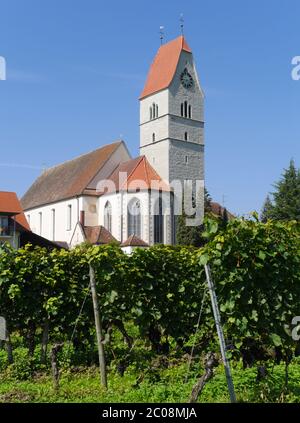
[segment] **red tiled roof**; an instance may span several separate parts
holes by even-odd
[[[107,229],[100,225],[101,226],[87,226],[83,227],[86,238],[86,240],[92,244],[108,244],[112,242],[117,242],[117,241],[113,236]]]
[[[223,206],[216,202],[210,202],[210,211],[214,214],[218,216],[222,216],[225,210],[225,209]],[[233,214],[226,209],[227,213],[229,219],[234,219],[235,217]]]
[[[21,227],[21,229],[25,229],[27,231],[31,231],[30,227],[25,216],[23,212],[20,214],[15,216],[15,219],[18,225],[19,224]]]
[[[114,143],[104,146],[96,150],[78,157],[74,159],[46,170],[37,179],[26,193],[21,200],[24,210],[26,210],[46,204],[74,197],[82,194],[89,183],[96,175],[107,161],[114,151],[121,145],[122,140]]]
[[[120,245],[123,247],[129,246],[136,247],[149,247],[149,244],[144,241],[135,235],[133,234],[125,241]]]
[[[19,214],[23,212],[21,205],[17,197],[16,193],[12,192],[6,192],[0,191],[0,213],[5,213],[9,215],[15,215]]]
[[[150,189],[152,187],[164,191],[171,191],[170,186],[165,182],[162,179],[154,169],[149,163],[145,156],[140,156],[140,157],[121,163],[113,172],[108,179],[113,182],[116,192],[123,190],[128,190],[133,191],[146,189]],[[124,173],[128,176],[125,180],[121,180],[121,185],[119,179],[120,173]],[[99,194],[107,193],[111,192],[111,189],[108,189],[103,192],[99,192]]]
[[[172,81],[175,74],[180,55],[182,50],[191,53],[191,49],[186,42],[184,36],[179,36],[179,37],[166,44],[163,44],[159,49],[150,68],[144,88],[140,96],[140,100],[141,99],[152,94],[168,87]]]

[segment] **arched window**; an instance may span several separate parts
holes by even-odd
[[[158,116],[158,105],[156,105],[156,119]]]
[[[141,238],[141,209],[140,202],[139,200],[135,198],[130,201],[128,205],[128,237],[132,235],[136,235],[137,237]]]
[[[108,200],[105,205],[104,212],[104,226],[110,233],[112,229],[112,209],[111,204]]]
[[[153,133],[152,136],[152,142],[155,142],[155,133]]]
[[[158,200],[155,208],[154,223],[154,243],[163,243],[164,241],[164,235],[163,237],[164,231],[164,225],[163,206],[163,202],[161,196],[160,196]]]
[[[184,117],[187,117],[188,113],[188,108],[187,101],[185,101],[184,104]]]
[[[191,118],[192,116],[192,109],[190,104],[188,107],[188,117]]]
[[[188,141],[188,132],[185,132],[184,135],[184,140],[187,141]]]
[[[150,120],[152,120],[152,108],[151,106],[149,110],[150,112]]]
[[[184,105],[185,104],[181,103],[181,115],[183,118],[184,114]]]

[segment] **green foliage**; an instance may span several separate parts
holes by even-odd
[[[266,360],[272,355],[288,361],[293,355],[296,345],[291,336],[291,322],[293,317],[299,314],[300,282],[300,248],[299,225],[295,222],[281,222],[269,221],[265,224],[259,222],[257,215],[251,220],[230,220],[224,228],[217,220],[206,219],[204,232],[207,242],[204,248],[157,246],[146,249],[138,249],[128,257],[117,245],[97,246],[84,245],[69,251],[62,250],[49,252],[42,248],[28,246],[16,251],[8,247],[0,253],[0,314],[6,317],[10,334],[18,333],[22,340],[18,345],[25,347],[30,365],[38,360],[37,344],[41,343],[46,328],[49,322],[49,339],[45,343],[65,342],[61,360],[68,365],[92,364],[96,362],[94,318],[89,287],[89,264],[94,268],[108,363],[126,356],[126,365],[130,365],[130,361],[134,354],[147,355],[149,349],[151,353],[168,354],[171,348],[181,352],[190,351],[191,345],[190,341],[195,334],[195,329],[206,283],[203,265],[210,262],[215,283],[226,336],[231,346],[229,355],[249,366],[260,360]],[[196,353],[202,353],[217,345],[216,332],[208,294],[205,301],[199,329],[196,336]],[[116,332],[120,338],[127,341],[122,347],[113,343]],[[143,350],[136,350],[138,339],[143,342]],[[72,336],[71,351],[65,351]],[[13,347],[18,344],[13,337]]]
[[[136,388],[135,384],[140,374],[133,371],[127,371],[123,377],[112,371],[109,376],[109,383],[108,388],[105,392],[100,385],[98,369],[94,367],[87,369],[65,370],[62,374],[59,393],[53,390],[53,383],[50,376],[44,375],[38,375],[32,380],[17,381],[10,378],[2,379],[0,385],[0,402],[48,402],[52,403],[73,402],[85,403],[114,402],[136,403],[141,402],[186,403],[190,395],[192,387],[199,376],[203,373],[203,369],[199,367],[192,372],[186,382],[186,367],[183,363],[171,364],[167,367],[158,369],[157,380],[154,381],[147,377]],[[300,402],[299,380],[300,376],[299,363],[293,362],[290,366],[290,382],[287,390],[283,389],[284,365],[277,365],[268,369],[267,378],[257,382],[257,372],[255,368],[243,370],[239,367],[233,368],[232,373],[238,402],[259,403]],[[206,385],[198,401],[204,403],[228,402],[228,392],[223,368],[220,366],[212,380]]]
[[[187,226],[186,221],[187,215],[184,213],[176,217],[176,241],[178,245],[192,246],[199,247],[203,246],[205,244],[205,240],[202,235],[203,229],[203,225],[197,226]],[[204,210],[205,214],[211,213],[211,198],[209,193],[205,187],[204,198]],[[184,210],[184,203],[183,208]]]
[[[265,222],[267,219],[282,220],[295,220],[300,221],[300,169],[296,169],[294,161],[292,159],[288,169],[285,169],[281,179],[274,185],[275,191],[273,194],[273,203],[268,196],[263,208],[261,219]]]
[[[229,339],[233,339],[236,348],[246,361],[245,365],[260,358],[266,357],[268,349],[278,347],[285,358],[289,357],[295,348],[295,344],[291,336],[291,322],[293,317],[299,314],[300,282],[300,248],[299,225],[295,222],[283,223],[270,221],[265,224],[258,222],[257,218],[251,221],[241,220],[230,221],[225,230],[219,232],[203,251],[204,255],[211,263],[213,276],[215,280],[225,330]]]

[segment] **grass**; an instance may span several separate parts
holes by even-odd
[[[160,369],[144,378],[138,385],[136,380],[141,376],[132,368],[128,368],[123,377],[113,370],[108,373],[108,390],[101,388],[98,370],[94,367],[64,370],[61,377],[59,393],[54,391],[51,376],[46,373],[39,373],[29,380],[20,381],[4,373],[0,374],[0,402],[47,402],[73,403],[130,402],[134,403],[143,402],[187,402],[193,385],[197,379],[195,370],[193,371],[185,384],[186,364],[180,364],[172,367]],[[290,377],[288,389],[283,390],[284,372],[284,365],[278,365],[269,370],[268,377],[259,383],[256,380],[256,368],[242,370],[238,364],[233,370],[233,378],[238,402],[300,402],[300,371],[299,360],[290,365]],[[229,402],[228,393],[223,368],[219,366],[214,377],[205,387],[198,402]]]

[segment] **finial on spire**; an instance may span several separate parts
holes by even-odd
[[[160,36],[160,41],[161,45],[163,44],[164,32],[164,26],[160,26],[160,32],[159,30]]]
[[[184,33],[184,20],[183,13],[181,13],[180,16],[180,24],[181,34],[183,37]]]

